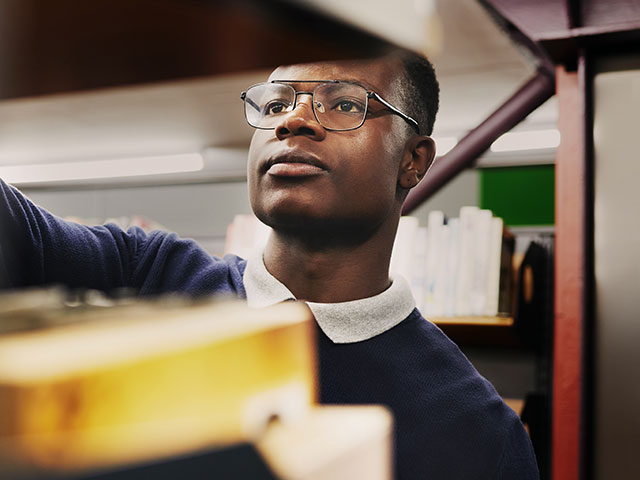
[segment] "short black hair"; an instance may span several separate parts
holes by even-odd
[[[439,86],[433,65],[425,56],[410,50],[397,50],[393,55],[398,57],[403,64],[405,71],[405,81],[402,95],[406,114],[412,117],[419,123],[421,135],[431,135],[439,105]]]

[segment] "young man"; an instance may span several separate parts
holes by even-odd
[[[257,216],[274,230],[264,252],[246,261],[233,256],[213,259],[192,242],[161,231],[146,235],[135,228],[126,233],[113,226],[86,227],[61,221],[31,203],[12,188],[0,183],[0,269],[4,268],[5,288],[56,282],[108,290],[118,287],[134,287],[142,295],[174,291],[195,295],[233,292],[257,308],[293,298],[307,301],[317,321],[320,396],[323,403],[382,404],[389,406],[395,417],[396,477],[401,478],[435,478],[531,479],[539,477],[529,439],[516,415],[504,404],[491,385],[477,373],[456,346],[418,312],[406,281],[388,278],[389,261],[403,201],[408,191],[425,175],[436,153],[430,135],[438,103],[438,88],[432,66],[422,57],[408,53],[371,60],[297,65],[275,69],[268,82],[250,87],[243,95],[247,120],[256,130],[249,153],[248,176],[251,204]]]

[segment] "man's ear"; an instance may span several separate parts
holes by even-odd
[[[398,185],[404,189],[410,189],[417,185],[426,174],[433,162],[435,157],[435,144],[432,138],[427,136],[415,136],[407,141],[403,155],[398,177]]]

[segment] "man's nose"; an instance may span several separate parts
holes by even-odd
[[[281,140],[291,136],[305,135],[315,140],[322,140],[326,135],[326,131],[318,122],[314,114],[312,104],[313,100],[311,95],[305,94],[298,97],[295,108],[291,111],[282,116],[281,120],[275,128],[276,137]]]

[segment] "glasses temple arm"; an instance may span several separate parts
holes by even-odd
[[[399,110],[391,104],[382,98],[381,96],[374,92],[370,92],[371,97],[378,101],[412,125],[418,134],[420,133],[419,126],[418,122],[409,116],[405,114]]]
[[[246,96],[246,92],[243,92],[241,95],[241,99],[243,100],[251,106],[257,111],[259,112],[261,110],[259,105]]]

